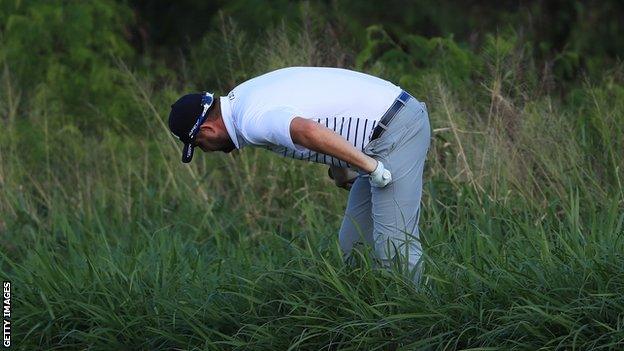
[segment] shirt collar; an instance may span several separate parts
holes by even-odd
[[[220,104],[222,117],[226,128],[228,133],[236,148],[239,149],[242,147],[238,139],[238,135],[237,135],[233,117],[232,115],[232,111],[229,99],[226,97],[220,97]]]

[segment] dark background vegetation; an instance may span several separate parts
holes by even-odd
[[[262,36],[267,27],[278,25],[283,21],[292,26],[307,21],[320,25],[330,26],[341,43],[347,43],[353,50],[366,46],[365,29],[372,25],[381,24],[393,40],[399,43],[405,34],[416,34],[427,38],[436,37],[450,37],[467,48],[476,49],[487,33],[514,31],[524,40],[533,44],[533,55],[540,60],[540,64],[556,71],[556,77],[568,81],[582,73],[597,73],[607,65],[613,65],[624,53],[624,44],[621,38],[624,29],[621,17],[624,12],[624,3],[617,1],[572,1],[560,0],[544,1],[403,1],[393,0],[383,1],[311,1],[302,12],[302,2],[282,1],[249,2],[245,1],[181,1],[173,3],[165,1],[136,1],[131,4],[135,14],[135,19],[131,41],[140,52],[156,50],[165,55],[175,55],[176,50],[187,50],[207,32],[219,30],[219,13],[235,18],[242,29],[252,37]]]
[[[126,121],[133,110],[114,84],[116,73],[111,70],[118,58],[135,68],[150,71],[162,83],[190,84],[194,88],[226,90],[255,73],[249,69],[257,56],[257,48],[242,46],[243,53],[236,67],[228,67],[225,47],[241,40],[248,44],[265,37],[272,28],[284,27],[289,34],[298,29],[313,34],[334,57],[323,56],[316,64],[370,69],[375,63],[387,65],[385,77],[397,81],[406,75],[441,66],[440,60],[458,61],[453,55],[461,55],[464,62],[448,62],[453,67],[445,74],[460,79],[469,79],[483,73],[478,62],[470,62],[469,57],[481,50],[489,35],[502,35],[522,44],[528,52],[527,63],[531,65],[545,93],[564,94],[588,77],[599,78],[605,71],[617,65],[624,52],[623,25],[624,4],[619,1],[415,1],[322,1],[314,2],[272,1],[114,1],[58,2],[2,0],[0,18],[5,64],[26,98],[31,98],[43,84],[55,87],[53,101],[76,115],[76,123],[86,125],[84,114],[90,111],[99,115],[88,118],[94,123],[108,123],[122,115]],[[231,39],[223,36],[224,26],[232,20],[239,31]],[[230,70],[236,81],[225,80],[223,70]],[[267,42],[263,50],[273,50]]]

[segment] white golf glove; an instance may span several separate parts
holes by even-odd
[[[376,169],[373,172],[369,173],[370,182],[372,186],[379,187],[385,187],[392,179],[390,171],[386,169],[381,161],[378,161]]]

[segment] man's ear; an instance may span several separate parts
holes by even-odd
[[[209,134],[213,134],[216,132],[216,128],[213,122],[212,124],[211,121],[207,120],[200,126],[200,131],[203,131],[201,132]]]

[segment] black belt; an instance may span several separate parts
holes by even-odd
[[[377,125],[373,131],[371,141],[377,139],[386,130],[389,123],[407,102],[410,98],[414,98],[410,94],[405,91],[402,91],[398,98],[394,102],[382,117]]]

